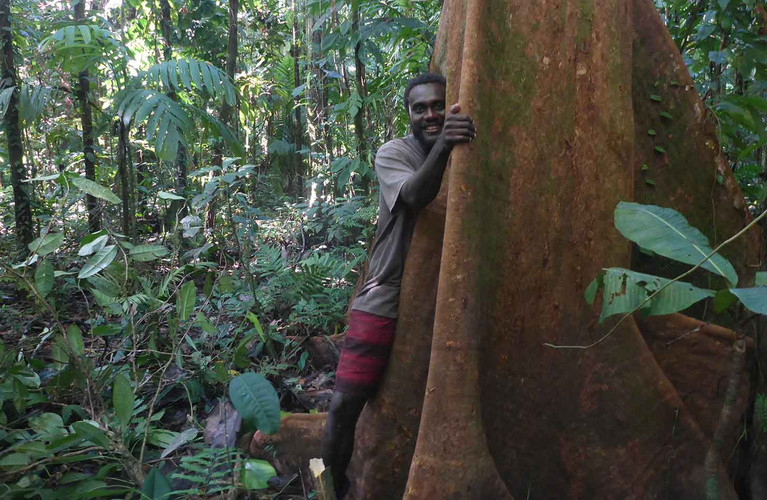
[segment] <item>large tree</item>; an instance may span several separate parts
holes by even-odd
[[[433,66],[447,75],[449,100],[460,103],[479,125],[476,142],[456,148],[440,195],[419,217],[403,279],[397,337],[383,387],[366,409],[357,429],[351,498],[701,498],[708,492],[718,498],[732,498],[735,493],[721,460],[731,451],[711,448],[733,444],[735,438],[717,430],[724,397],[717,387],[727,374],[735,335],[730,331],[707,331],[700,322],[677,315],[657,321],[624,321],[608,339],[589,349],[559,349],[543,345],[588,345],[615,324],[599,325],[598,312],[583,301],[585,289],[602,267],[632,265],[631,247],[613,227],[613,210],[619,201],[637,200],[677,208],[718,242],[738,231],[749,219],[742,196],[719,149],[714,126],[698,97],[681,58],[650,1],[565,0],[554,3],[523,0],[445,1]],[[758,234],[750,233],[727,251],[746,284],[760,260]],[[728,410],[738,417],[745,408],[737,390]],[[633,258],[635,269],[657,269],[656,264]],[[661,339],[681,337],[671,351]]]
[[[23,181],[28,177],[23,162],[23,152],[22,137],[19,119],[19,105],[20,83],[17,77],[14,57],[13,30],[11,26],[10,0],[1,0],[0,5],[0,25],[2,45],[2,80],[0,87],[4,90],[12,88],[4,120],[8,151],[8,161],[11,173],[11,181],[14,199],[15,230],[19,252],[23,253],[27,251],[27,245],[33,240],[34,230],[31,209],[31,186]]]

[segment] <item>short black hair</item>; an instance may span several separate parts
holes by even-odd
[[[446,87],[446,79],[441,75],[429,72],[417,76],[410,80],[407,85],[404,92],[403,101],[406,111],[409,112],[409,96],[410,92],[415,86],[432,83],[438,83]]]

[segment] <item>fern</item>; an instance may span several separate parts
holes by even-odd
[[[226,73],[210,63],[193,59],[182,59],[167,61],[150,67],[141,77],[148,83],[160,83],[170,90],[202,91],[206,92],[213,98],[218,100],[222,99],[232,106],[236,105],[236,95],[235,88]]]
[[[170,162],[176,158],[179,143],[185,143],[185,136],[193,129],[193,122],[183,107],[166,95],[155,90],[147,89],[127,89],[119,94],[115,100],[118,114],[125,124],[146,122],[147,140],[152,143],[159,157]]]
[[[110,31],[99,26],[82,24],[63,26],[41,42],[40,48],[43,53],[51,53],[60,63],[63,70],[70,73],[79,73],[91,67],[102,59],[106,60],[111,53],[119,49],[120,45]]]

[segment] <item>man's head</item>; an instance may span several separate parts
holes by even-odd
[[[404,95],[404,103],[409,115],[411,130],[416,139],[429,151],[441,134],[445,116],[445,93],[446,81],[444,77],[431,73],[426,73],[411,80],[406,87]]]

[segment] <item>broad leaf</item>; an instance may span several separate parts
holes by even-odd
[[[60,232],[58,233],[49,233],[34,240],[28,245],[29,250],[42,257],[56,250],[61,244],[64,238],[64,234]]]
[[[233,405],[244,419],[255,423],[258,429],[267,434],[274,434],[279,430],[280,416],[279,399],[276,392],[270,383],[261,375],[250,372],[238,376],[232,379],[229,386],[229,394]]]
[[[35,286],[39,294],[44,297],[52,290],[54,282],[54,273],[55,271],[53,265],[47,260],[43,260],[38,265],[35,274]]]
[[[132,248],[131,249],[129,254],[132,259],[136,261],[150,261],[168,254],[168,250],[162,245],[148,244],[138,245]]]
[[[104,269],[113,261],[117,254],[117,247],[114,245],[109,245],[100,250],[88,260],[78,274],[78,279],[86,278],[95,275]]]
[[[150,470],[145,479],[141,492],[143,498],[147,498],[151,500],[162,500],[168,497],[172,491],[172,486],[166,477],[161,473],[159,469],[155,467]]]
[[[257,490],[269,488],[268,480],[277,475],[275,470],[269,462],[262,460],[251,459],[243,461],[241,477],[241,482],[246,490]]]
[[[104,186],[84,177],[73,177],[69,179],[76,187],[87,194],[109,202],[113,204],[117,204],[121,203],[121,199],[110,190]]]
[[[108,450],[110,446],[110,440],[104,432],[95,425],[85,421],[79,421],[72,424],[72,428],[77,435],[83,439]]]
[[[84,347],[84,343],[83,339],[82,332],[78,326],[72,323],[67,329],[67,337],[69,345],[71,349],[74,354],[79,356],[83,355],[85,351]]]
[[[177,294],[177,314],[180,321],[184,321],[189,318],[193,310],[196,298],[196,284],[192,281],[186,281]]]
[[[90,242],[83,245],[78,252],[78,256],[85,256],[90,255],[100,250],[105,247],[108,240],[108,235],[100,235]]]
[[[160,458],[164,458],[174,451],[180,447],[193,440],[197,436],[198,432],[196,428],[192,428],[184,431],[178,434],[171,442],[162,452]]]
[[[615,226],[623,235],[643,248],[670,259],[696,266],[712,251],[707,238],[698,230],[690,225],[682,215],[671,209],[656,206],[625,202],[619,202],[614,214]],[[731,286],[737,284],[738,277],[732,265],[720,254],[715,254],[708,260],[701,267],[726,278]]]
[[[755,313],[763,315],[767,315],[767,286],[758,286],[751,288],[736,288],[730,289],[730,292],[735,295],[746,308]]]
[[[599,320],[601,322],[612,315],[628,313],[636,309],[649,296],[671,281],[667,279],[619,268],[604,269],[603,282],[603,298],[602,309]],[[682,282],[673,282],[641,308],[642,312],[648,315],[659,315],[675,313],[684,309],[701,300],[715,295],[712,290],[698,288],[688,283]]]
[[[159,191],[157,196],[161,199],[170,200],[184,200],[184,198],[175,194],[163,191]]]
[[[115,378],[113,386],[113,404],[116,417],[124,429],[127,426],[131,418],[133,412],[135,399],[133,390],[127,378],[122,374],[118,374]]]

